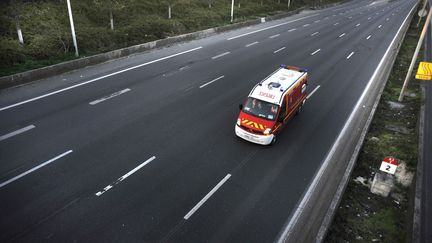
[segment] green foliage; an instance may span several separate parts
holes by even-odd
[[[226,24],[230,22],[230,14],[231,0],[226,0],[71,0],[74,21],[79,51],[81,55],[95,54],[176,35]],[[39,0],[27,1],[11,0],[9,1],[0,1],[0,39],[2,56],[0,75],[9,74],[22,70],[14,66],[31,67],[36,63],[50,63],[54,60],[60,60],[69,59],[75,51],[73,47],[68,14],[66,0],[48,1]],[[236,0],[234,22],[242,21],[249,18],[268,15],[274,13],[287,10],[287,0],[281,0],[280,4],[275,0]],[[291,9],[314,4],[316,0],[295,0]],[[17,29],[17,19],[22,30],[24,41],[23,45],[18,44]],[[168,2],[172,5],[172,18],[168,20]],[[114,17],[114,29],[111,31],[110,16]],[[340,0],[322,0],[323,3],[334,2]],[[212,8],[208,7],[210,1]]]
[[[1,38],[0,41],[0,67],[1,69],[13,66],[14,65],[21,63],[25,61],[25,56],[23,53],[22,47],[21,46],[16,40],[4,38]]]

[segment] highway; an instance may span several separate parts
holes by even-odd
[[[318,11],[309,11],[283,19],[273,21],[155,50],[76,71],[0,92],[0,242],[39,242],[273,242],[292,215],[301,199],[330,150],[390,43],[416,2],[409,0],[388,1],[357,1]],[[308,91],[310,95],[301,114],[288,123],[274,146],[260,146],[235,138],[234,127],[239,112],[238,108],[255,84],[275,70],[281,63],[308,68],[310,75]]]

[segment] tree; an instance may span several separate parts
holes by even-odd
[[[20,23],[21,10],[24,4],[15,0],[11,0],[10,5],[11,11],[11,15],[10,17],[14,19],[16,29],[18,37],[20,44],[24,44],[24,42],[21,28]]]
[[[171,19],[172,18],[171,13],[172,8],[175,1],[176,0],[165,0],[166,4],[167,2],[168,8],[168,19]]]
[[[95,4],[103,10],[109,12],[110,24],[111,31],[112,30],[114,30],[114,26],[113,11],[117,11],[122,9],[126,7],[125,3],[118,0],[93,0]]]

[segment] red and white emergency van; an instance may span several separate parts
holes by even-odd
[[[273,144],[276,140],[276,136],[281,130],[284,125],[296,114],[300,112],[306,100],[307,94],[306,90],[308,79],[308,74],[306,69],[302,69],[297,67],[281,65],[281,67],[259,83],[253,88],[245,102],[239,105],[240,112],[235,129],[236,135],[248,141],[259,144],[266,145]]]

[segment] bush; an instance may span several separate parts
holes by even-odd
[[[17,40],[15,40],[7,38],[1,38],[0,41],[0,67],[3,68],[11,67],[13,66],[24,62],[26,57],[23,53],[23,49],[22,47]]]
[[[66,51],[63,45],[58,38],[53,35],[43,35],[34,35],[31,42],[25,46],[25,52],[29,55],[37,59],[56,58],[66,53],[64,52],[69,50],[66,47]]]

